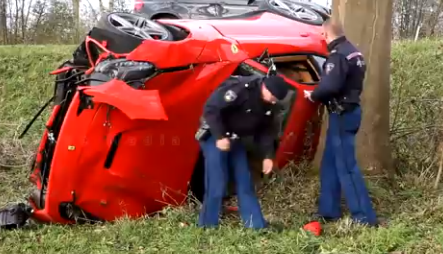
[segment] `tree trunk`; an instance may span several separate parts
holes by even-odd
[[[21,27],[21,43],[25,44],[26,38],[27,23],[25,21],[26,17],[25,16],[25,0],[22,0],[21,5],[20,13],[21,11],[20,17],[21,23],[20,21]]]
[[[7,44],[8,42],[8,37],[7,18],[7,5],[6,0],[0,0],[0,42],[3,44]]]
[[[19,25],[19,0],[15,0],[15,9],[14,26],[14,44],[16,44],[18,43]]]
[[[80,16],[80,0],[72,0],[73,5],[73,9],[75,21],[75,34],[74,43],[77,43],[80,39],[80,33],[81,35],[80,28],[80,21],[81,23]]]
[[[103,14],[103,13],[105,10],[103,3],[103,1],[101,0],[99,0],[99,9],[101,14]]]
[[[391,31],[391,24],[393,4],[393,0],[334,0],[333,5],[333,18],[340,20],[344,26],[347,37],[364,54],[367,66],[367,70],[362,97],[362,104],[363,116],[361,128],[357,136],[357,140],[356,149],[358,161],[362,169],[370,174],[378,174],[385,173],[392,177],[393,169],[390,144],[389,143],[389,123],[390,75]]]
[[[113,12],[115,8],[115,4],[114,0],[109,0],[109,6],[108,10],[109,8],[109,12]]]
[[[443,11],[443,0],[439,0],[436,11],[432,12],[429,16],[428,20],[425,23],[427,24],[426,35],[427,36],[433,36],[437,25],[438,25],[439,17]]]
[[[328,112],[326,108],[322,105],[323,109],[323,115],[321,121],[321,128],[319,140],[316,151],[316,153],[313,160],[314,169],[316,170],[315,173],[321,167],[321,163],[323,156],[323,154],[325,147],[326,138],[328,126],[328,120],[329,122],[328,116]]]

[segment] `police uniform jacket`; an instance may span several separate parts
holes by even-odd
[[[274,116],[277,111],[277,106],[266,102],[262,99],[261,86],[263,79],[258,76],[232,76],[225,81],[214,91],[205,104],[203,112],[203,118],[209,126],[210,132],[217,139],[228,137],[234,134],[241,138],[247,136],[253,136],[258,143],[265,158],[273,158],[275,153],[274,148],[274,143],[276,136],[276,130],[274,122]]]
[[[320,82],[317,88],[312,92],[311,97],[312,101],[317,101],[327,105],[332,99],[336,99],[339,104],[359,104],[366,70],[364,58],[360,51],[353,45],[349,42],[345,36],[342,36],[331,42],[328,46],[328,50],[330,51],[330,55],[323,67],[323,71]]]

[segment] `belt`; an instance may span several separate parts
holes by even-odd
[[[329,104],[327,107],[329,113],[336,113],[341,114],[352,111],[360,105],[356,103],[343,103],[341,104]]]
[[[353,110],[359,106],[359,104],[353,103],[343,103],[342,106],[345,112],[353,111]]]

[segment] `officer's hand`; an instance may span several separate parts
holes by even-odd
[[[263,172],[264,174],[268,174],[272,171],[273,167],[273,160],[269,159],[264,159],[263,162]]]
[[[227,138],[223,138],[216,141],[216,143],[217,148],[218,148],[223,151],[228,151],[230,148],[230,140]]]

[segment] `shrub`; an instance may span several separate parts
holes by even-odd
[[[443,116],[441,111],[443,91],[442,80],[443,82],[443,42],[436,40],[425,40],[417,42],[399,42],[393,44],[391,67],[392,72],[391,77],[391,141],[397,169],[401,172],[421,171],[429,176],[439,159],[439,147],[442,140],[441,129]]]

